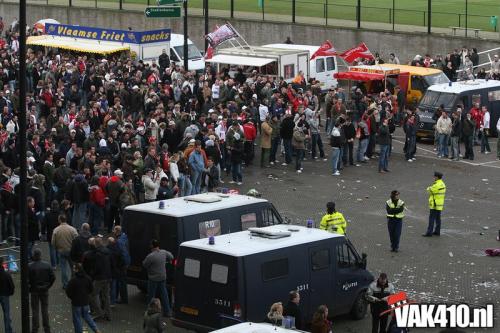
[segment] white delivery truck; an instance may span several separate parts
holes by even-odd
[[[334,75],[334,74],[338,72],[337,56],[317,56],[309,62],[309,76],[319,81],[322,89],[324,91],[337,87],[338,82]],[[293,50],[308,51],[309,53],[309,59],[318,50],[320,46],[291,44],[285,44],[271,44],[263,45],[263,47],[281,49]]]
[[[226,66],[229,66],[230,73],[234,71],[239,67],[243,68],[244,73],[251,73],[254,69],[262,74],[272,76],[276,78],[283,77],[286,82],[291,83],[301,70],[307,82],[310,78],[309,67],[310,58],[308,50],[296,50],[250,46],[240,46],[221,49],[218,49],[216,54],[210,59],[206,59],[207,62],[217,65],[219,71]]]
[[[203,56],[200,51],[194,43],[188,38],[188,67],[190,71],[194,71],[203,73],[205,69],[205,61]],[[171,34],[170,47],[170,60],[174,62],[178,65],[184,65],[184,35],[180,34]]]

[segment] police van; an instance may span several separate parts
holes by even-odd
[[[443,104],[444,110],[449,113],[456,110],[458,105],[463,105],[464,108],[463,113],[469,112],[474,104],[478,103],[482,106],[486,106],[490,113],[490,133],[496,133],[496,125],[500,115],[500,81],[478,79],[476,80],[464,81],[433,85],[428,88],[418,107],[418,111],[419,121],[417,129],[417,137],[426,137],[430,138],[434,137],[434,128],[437,120],[434,116],[437,109]]]
[[[282,218],[273,205],[265,199],[242,195],[230,194],[205,193],[161,201],[132,205],[125,208],[122,220],[122,225],[129,238],[129,243],[131,262],[127,274],[128,282],[144,289],[148,277],[141,263],[150,251],[149,245],[152,238],[160,241],[161,248],[165,249],[176,255],[180,244],[185,241],[219,235],[237,231],[246,230],[251,227],[259,227],[283,223]],[[173,266],[169,264],[168,270],[169,283],[172,283],[173,271]]]
[[[293,329],[289,329],[281,327],[276,326],[268,323],[260,323],[247,322],[243,323],[240,323],[229,327],[214,331],[211,333],[289,333],[306,332],[301,330]]]
[[[322,304],[327,305],[331,315],[351,313],[354,318],[359,319],[365,316],[367,306],[364,295],[374,276],[366,270],[366,255],[360,256],[349,240],[343,236],[318,229],[286,225],[276,225],[217,236],[212,238],[189,241],[181,244],[175,274],[176,281],[173,325],[201,332],[206,332],[225,326],[231,319],[235,322],[246,321],[258,322],[263,320],[272,304],[285,299],[291,290],[299,290],[301,298],[300,306],[305,322],[310,321],[315,310]]]

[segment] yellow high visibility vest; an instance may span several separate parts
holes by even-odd
[[[332,214],[328,214],[324,215],[320,223],[320,229],[328,231],[332,233],[336,233],[338,234],[345,235],[346,227],[347,227],[347,223],[343,215],[339,212],[336,212]]]
[[[437,179],[432,185],[427,188],[428,194],[429,192],[429,208],[432,209],[436,210],[441,211],[444,209],[444,203],[445,199],[446,187],[445,183],[440,179]]]
[[[390,209],[398,208],[402,207],[404,205],[404,201],[403,201],[399,199],[398,200],[397,204],[395,206],[391,199],[390,199],[386,202]],[[404,211],[401,212],[396,214],[387,214],[387,217],[391,217],[398,218],[402,219],[404,216]]]

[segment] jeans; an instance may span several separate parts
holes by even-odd
[[[379,171],[383,171],[381,170],[387,171],[388,169],[388,157],[389,145],[380,145],[379,168],[378,166]]]
[[[457,160],[458,160],[460,156],[459,155],[460,151],[459,150],[459,137],[457,136],[452,136],[450,142],[451,140],[451,156],[450,158]]]
[[[283,143],[285,154],[285,162],[286,164],[290,164],[292,161],[292,146],[291,139],[283,139]]]
[[[90,306],[96,317],[100,317],[105,316],[103,317],[111,318],[110,302],[110,290],[111,280],[96,280],[92,283],[94,288],[90,296]]]
[[[103,225],[104,219],[104,208],[100,207],[96,204],[90,201],[89,206],[89,222],[91,229],[91,234],[93,235],[97,235],[100,227]]]
[[[481,153],[487,152],[491,152],[491,151],[487,135],[486,136],[484,129],[481,136]]]
[[[338,170],[341,170],[343,167],[342,157],[344,153],[344,148],[342,147],[344,146],[340,147],[339,157],[337,167]]]
[[[407,136],[406,138],[406,142],[405,159],[408,160],[414,158],[415,153],[416,141],[416,137],[412,135],[413,136]]]
[[[319,151],[320,157],[324,159],[325,155],[323,147],[322,139],[319,133],[317,133],[311,135],[312,156],[313,160],[316,156],[316,147],[318,147]]]
[[[39,320],[40,304],[41,306],[42,320],[43,326],[45,333],[50,333],[50,323],[48,313],[48,292],[46,293],[31,293],[31,298],[32,320],[32,332],[38,332],[39,328]]]
[[[376,134],[370,134],[368,141],[368,145],[366,150],[365,155],[370,158],[372,157],[374,152],[375,152],[376,138]]]
[[[478,145],[480,144],[479,139],[479,130],[478,128],[474,128],[473,135],[473,145]]]
[[[445,134],[439,134],[438,145],[439,149],[438,150],[438,155],[442,156],[443,157],[448,157],[448,145],[449,135]]]
[[[441,224],[441,211],[433,209],[430,209],[428,226],[426,234],[430,235],[434,233],[434,234],[438,235],[440,234]]]
[[[357,161],[359,162],[363,162],[369,140],[370,139],[367,138],[359,140],[357,151]]]
[[[111,285],[111,304],[115,304],[117,302],[118,298],[119,296],[120,298],[120,302],[125,304],[128,303],[128,292],[126,278],[124,277],[120,277],[112,280]]]
[[[392,217],[388,218],[388,228],[391,245],[391,249],[393,250],[397,250],[399,249],[399,245],[402,228],[402,219]]]
[[[73,209],[72,226],[78,230],[80,230],[82,224],[87,222],[87,207],[88,203],[86,202],[84,203],[75,203]]]
[[[183,174],[180,174],[178,181],[179,181],[180,195],[181,197],[184,196],[190,195],[192,191],[192,184],[190,178]]]
[[[147,303],[149,304],[150,303],[152,299],[156,297],[157,292],[159,292],[160,296],[160,300],[161,302],[164,315],[169,316],[171,312],[171,306],[170,308],[169,298],[166,286],[166,282],[165,280],[161,281],[154,281],[148,280],[148,292]]]
[[[281,139],[280,137],[276,137],[272,139],[271,144],[271,150],[269,160],[271,162],[276,162],[276,156],[280,143]]]
[[[239,162],[232,162],[231,164],[231,168],[232,180],[236,182],[241,182],[242,180],[241,163]]]
[[[465,153],[464,158],[473,160],[474,159],[473,144],[473,136],[471,135],[464,137],[465,149]]]
[[[270,148],[261,148],[261,152],[260,165],[261,168],[266,167],[270,159]]]
[[[109,209],[108,221],[107,228],[109,234],[112,230],[114,225],[120,225],[120,207],[112,204],[110,204]]]
[[[302,166],[302,161],[304,158],[305,153],[305,149],[296,149],[296,158],[295,169],[297,170],[301,170]]]
[[[96,324],[92,318],[90,314],[90,309],[88,305],[84,306],[72,306],[72,316],[75,333],[82,333],[83,331],[83,327],[82,318],[83,318],[89,327],[96,333],[98,329]]]
[[[64,289],[65,288],[66,288],[72,273],[71,265],[70,252],[59,252],[59,256],[61,273],[61,281]]]
[[[192,188],[191,194],[197,194],[201,193],[201,184],[202,172],[200,171],[192,170],[191,174],[191,178]]]
[[[332,165],[332,172],[334,173],[338,172],[338,164],[340,157],[340,149],[337,147],[332,147],[332,155],[331,159]]]
[[[8,296],[0,296],[0,305],[2,306],[4,323],[4,332],[7,333],[11,333],[13,332],[12,327],[10,313],[10,297]]]
[[[49,252],[51,265],[54,269],[58,264],[59,266],[59,255],[55,248],[51,243],[52,242],[48,242]]]
[[[342,152],[342,161],[344,165],[348,165],[346,164],[352,165],[354,164],[353,157],[353,142],[346,142],[344,145]]]

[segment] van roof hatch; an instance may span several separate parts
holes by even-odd
[[[250,232],[251,236],[266,238],[273,239],[277,239],[291,236],[291,232],[289,231],[273,231],[260,228],[250,228],[248,229]]]
[[[194,195],[186,197],[184,200],[187,201],[195,202],[200,203],[209,203],[218,202],[222,200],[222,197],[217,195],[209,194],[200,194],[198,195]]]

